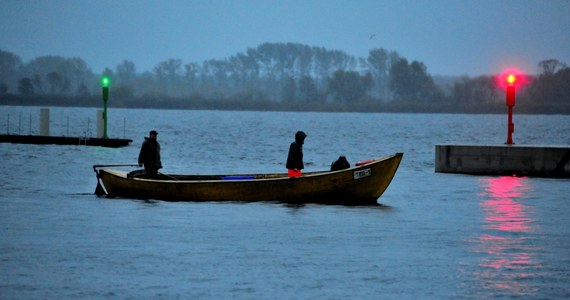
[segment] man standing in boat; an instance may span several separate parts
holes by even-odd
[[[297,131],[295,135],[295,141],[291,143],[286,164],[286,168],[288,169],[288,173],[289,177],[297,177],[302,175],[302,169],[304,168],[302,147],[304,143],[304,139],[308,136],[302,131]]]
[[[154,130],[149,132],[149,138],[145,137],[145,141],[143,143],[139,155],[138,160],[139,166],[143,165],[146,172],[146,178],[156,178],[158,175],[158,170],[162,167],[160,155],[160,145],[157,141],[158,132]]]

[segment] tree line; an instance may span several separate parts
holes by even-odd
[[[0,49],[0,104],[100,106],[101,85],[99,80],[103,75],[111,78],[109,106],[128,107],[144,107],[218,109],[351,111],[457,112],[470,113],[504,112],[504,92],[496,86],[496,75],[450,77],[432,76],[423,62],[410,61],[396,52],[380,48],[370,50],[367,57],[354,57],[344,52],[294,43],[265,43],[224,59],[213,59],[198,63],[193,62],[185,64],[179,59],[167,59],[156,64],[152,71],[138,72],[134,62],[125,60],[112,69],[107,67],[102,74],[95,74],[83,59],[57,56],[40,56],[26,63],[16,54]],[[556,59],[547,59],[539,63],[537,75],[529,75],[529,83],[517,93],[517,105],[522,113],[570,113],[570,68]]]

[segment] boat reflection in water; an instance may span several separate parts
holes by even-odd
[[[483,289],[496,295],[513,296],[531,296],[536,294],[538,288],[530,283],[535,281],[529,279],[539,276],[540,264],[533,258],[540,249],[532,244],[535,237],[535,220],[531,217],[534,213],[533,208],[522,203],[526,199],[530,191],[529,180],[523,177],[505,177],[484,178],[480,182],[485,191],[481,194],[485,197],[480,204],[484,213],[482,233],[478,239],[478,249],[481,259],[479,263],[478,279]]]

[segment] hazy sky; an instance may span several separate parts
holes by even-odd
[[[105,67],[113,68],[126,59],[134,62],[138,72],[151,70],[157,63],[170,58],[182,59],[183,64],[191,62],[200,63],[208,59],[223,59],[257,46],[264,42],[283,43],[292,42],[344,51],[357,57],[366,57],[370,49],[379,48],[394,50],[407,59],[422,61],[432,75],[476,75],[497,73],[506,67],[514,66],[535,74],[539,60],[554,58],[570,65],[570,0],[515,0],[511,1],[489,0],[433,0],[429,1],[337,0],[284,0],[280,1],[258,0],[179,0],[2,0],[0,4],[0,49],[17,54],[26,62],[39,56],[50,55],[83,58],[96,74],[102,72]]]

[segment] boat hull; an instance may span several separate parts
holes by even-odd
[[[261,174],[188,176],[182,175],[164,175],[160,178],[156,179],[132,178],[128,172],[109,169],[100,169],[95,171],[108,196],[115,197],[164,200],[169,201],[276,201],[290,203],[311,203],[357,205],[364,205],[377,204],[377,200],[387,188],[394,177],[403,155],[401,152],[390,156],[379,159],[371,160],[364,164],[340,171],[307,173],[300,177],[290,178],[285,174]]]

